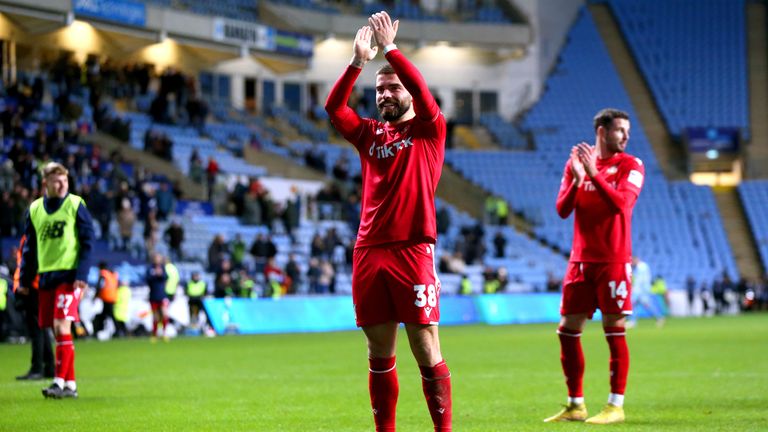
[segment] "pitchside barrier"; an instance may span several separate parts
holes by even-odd
[[[236,298],[228,299],[205,298],[204,305],[216,334],[236,333],[249,334],[338,331],[356,329],[351,296],[289,296],[276,299],[267,298],[253,299]],[[492,325],[559,322],[560,293],[507,293],[464,296],[446,295],[441,298],[441,325],[455,325],[480,323]],[[132,288],[133,294],[129,309],[128,330],[133,332],[140,326],[148,331],[151,327],[151,311],[147,298],[149,290],[145,287]],[[186,298],[180,289],[169,307],[169,314],[172,320],[169,336],[175,336],[177,330],[188,329],[190,320]],[[685,293],[681,291],[671,291],[670,296],[670,307],[667,313],[676,316],[701,315],[703,311],[700,304],[689,307]],[[80,316],[87,330],[91,333],[93,319],[102,309],[101,302],[90,289],[80,304]],[[108,339],[115,329],[109,320],[103,334],[98,335],[100,339]],[[641,306],[635,306],[635,312],[640,318],[650,317],[649,311]],[[653,299],[658,310],[662,310],[663,300],[658,296]],[[593,319],[598,320],[602,317],[598,310]],[[737,313],[735,306],[729,313]],[[192,335],[200,332],[186,331]]]
[[[333,296],[329,297],[285,297],[278,299],[207,299],[203,302],[217,334],[230,333],[251,334],[266,333],[315,332],[346,330],[356,329],[351,296]],[[441,325],[452,325],[481,323],[495,325],[558,322],[560,318],[559,310],[560,294],[541,293],[537,294],[502,294],[467,296],[447,296],[440,299]],[[649,312],[642,307],[635,311],[641,318],[649,316]],[[656,297],[657,304],[661,308],[661,299]],[[599,310],[593,319],[600,319]]]

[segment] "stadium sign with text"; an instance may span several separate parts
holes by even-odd
[[[146,7],[144,3],[130,0],[72,0],[72,8],[75,16],[80,16],[125,24],[135,26],[144,27],[146,23]]]
[[[213,31],[212,38],[217,41],[234,43],[250,48],[304,57],[312,57],[314,42],[312,37],[304,34],[282,31],[271,27],[248,22],[215,17],[213,24]]]
[[[217,41],[227,42],[231,42],[253,48],[270,51],[275,51],[275,29],[267,26],[241,21],[232,20],[221,18],[215,18],[213,28],[213,39]]]

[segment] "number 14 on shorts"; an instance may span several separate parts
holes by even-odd
[[[622,307],[628,294],[627,286],[625,281],[621,281],[618,285],[616,281],[609,281],[608,285],[610,289],[612,299],[616,299],[618,296],[617,304]]]

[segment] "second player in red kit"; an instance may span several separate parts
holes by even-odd
[[[624,420],[623,402],[629,367],[629,352],[625,338],[625,317],[632,313],[631,296],[631,222],[633,209],[644,183],[644,167],[641,160],[624,152],[629,139],[630,125],[628,113],[613,109],[604,109],[594,117],[595,144],[579,143],[571,149],[570,157],[566,164],[556,204],[558,213],[563,219],[574,213],[574,236],[571,254],[563,285],[560,326],[558,332],[561,348],[561,361],[568,391],[568,402],[565,408],[545,421],[583,421],[596,424],[618,423]],[[584,357],[580,340],[582,329],[598,307],[603,314],[603,327],[610,352],[610,392],[607,403],[598,415],[588,418],[583,392]]]

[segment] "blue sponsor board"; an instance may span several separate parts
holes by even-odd
[[[72,8],[75,16],[80,16],[99,19],[109,21],[135,26],[144,27],[146,23],[146,7],[144,3],[130,0],[72,0]]]
[[[539,294],[504,294],[484,295],[475,297],[478,309],[479,321],[489,324],[516,324],[550,322],[557,322],[560,318],[559,306],[560,302],[560,294],[537,293]]]
[[[321,332],[328,331],[351,330],[356,328],[351,296],[336,296],[334,297],[285,297],[278,299],[205,299],[204,304],[214,329],[218,334],[229,333],[253,334],[262,333]],[[504,324],[559,322],[559,294],[498,294],[475,296],[447,296],[440,299],[441,325],[453,325],[483,323],[495,325]],[[599,319],[599,312],[594,319]]]
[[[349,330],[356,329],[351,296],[339,297],[286,297],[278,299],[246,299],[242,298],[228,299],[205,299],[204,304],[216,333],[239,333],[244,334],[267,333],[314,332]]]

